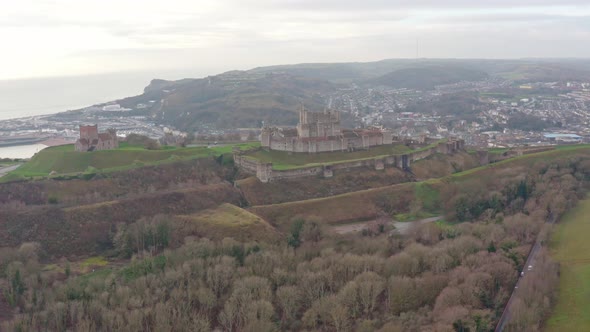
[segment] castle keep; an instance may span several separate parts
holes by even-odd
[[[377,128],[369,129],[341,129],[340,122],[340,114],[338,111],[326,110],[322,112],[311,112],[303,108],[299,111],[299,123],[296,128],[289,128],[263,127],[261,134],[261,146],[266,149],[283,151],[315,153],[319,152],[350,151],[357,149],[366,149],[372,146],[376,146],[386,144],[392,144],[393,140],[393,136],[391,132],[385,131]]]
[[[79,152],[85,152],[103,150],[113,149],[118,148],[118,141],[115,129],[110,129],[103,133],[99,133],[97,125],[81,126],[79,127],[80,131],[80,139],[77,140],[75,144],[75,150]]]
[[[379,128],[365,129],[342,129],[340,125],[340,113],[336,111],[326,110],[322,112],[310,112],[302,108],[299,113],[299,122],[296,128],[279,128],[263,127],[261,135],[261,147],[248,151],[243,151],[239,148],[234,148],[233,157],[235,165],[246,172],[256,175],[261,182],[267,182],[276,180],[309,176],[332,177],[334,173],[343,170],[356,170],[360,168],[367,167],[377,170],[382,170],[387,166],[397,167],[404,170],[409,170],[411,163],[428,157],[435,153],[451,154],[464,150],[464,141],[459,139],[432,140],[424,136],[417,139],[406,139],[401,141],[390,132]],[[248,155],[260,149],[302,153],[315,153],[341,151],[353,151],[359,149],[367,149],[374,146],[395,144],[420,147],[412,152],[400,154],[382,155],[352,160],[345,160],[279,170],[274,168],[272,162],[264,162]]]

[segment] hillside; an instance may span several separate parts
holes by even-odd
[[[133,107],[139,103],[150,104],[149,101],[155,101],[149,111],[158,121],[172,124],[182,130],[208,125],[221,128],[260,127],[262,122],[294,125],[297,121],[297,111],[302,103],[312,109],[323,109],[326,105],[322,96],[332,91],[335,87],[331,82],[278,73],[259,74],[241,71],[234,71],[201,79],[174,81],[174,82],[155,80],[147,87],[142,95],[128,98],[118,101],[122,106]]]
[[[477,81],[492,77],[500,77],[511,80],[589,80],[590,62],[583,60],[538,60],[432,59],[387,59],[382,61],[349,63],[309,63],[260,67],[243,71],[236,70],[202,78],[189,78],[173,81],[153,79],[141,95],[126,98],[116,101],[124,107],[135,108],[139,104],[145,105],[129,114],[138,115],[148,115],[160,123],[173,125],[182,130],[205,128],[241,128],[260,127],[261,122],[280,125],[294,125],[298,121],[296,112],[302,103],[310,109],[320,110],[327,106],[330,94],[341,88],[355,84],[360,87],[373,88],[377,86],[430,90],[437,85],[466,81]]]
[[[407,88],[421,90],[431,90],[438,85],[456,83],[462,81],[478,81],[486,78],[490,75],[482,71],[456,66],[427,66],[423,67],[416,67],[399,69],[381,76],[366,81],[367,84],[374,85],[382,85],[397,88]]]
[[[230,237],[243,242],[249,241],[278,242],[283,236],[264,220],[258,216],[251,213],[232,204],[225,203],[215,208],[189,215],[181,215],[176,217],[175,227],[179,228],[182,234],[189,234],[193,236],[206,237],[213,240],[221,240],[227,237]]]
[[[170,163],[198,158],[215,157],[225,153],[231,153],[232,147],[237,146],[244,148],[257,145],[257,143],[245,143],[208,148],[204,147],[191,147],[185,148],[166,146],[156,150],[149,150],[140,146],[132,146],[123,142],[118,149],[97,151],[86,153],[75,152],[73,144],[47,148],[39,152],[29,161],[8,175],[2,178],[2,182],[34,177],[57,176],[67,174],[74,175],[78,173],[86,173],[93,174],[99,172],[110,172],[166,163]]]
[[[227,182],[209,185],[199,186],[194,189],[190,188],[178,190],[162,191],[135,196],[130,198],[64,208],[57,206],[42,206],[24,210],[4,208],[0,210],[0,240],[4,246],[15,246],[20,243],[33,241],[39,243],[42,249],[54,256],[79,256],[100,254],[112,248],[112,234],[117,228],[117,224],[127,224],[135,222],[144,217],[152,217],[159,214],[173,215],[180,214],[190,214],[216,207],[223,203],[239,204],[240,200],[239,194]]]
[[[590,67],[587,62],[579,61],[569,61],[565,60],[560,62],[556,61],[527,62],[517,64],[505,71],[501,71],[497,73],[498,76],[518,82],[543,81],[549,82],[558,81],[586,81],[590,80]]]
[[[418,182],[404,183],[352,192],[334,196],[266,205],[252,206],[249,210],[265,219],[278,228],[285,230],[293,216],[300,216],[306,218],[318,218],[327,224],[334,224],[376,219],[383,211],[391,215],[396,214],[415,213],[412,209],[423,210],[429,213],[439,212],[450,195],[456,194],[452,189],[456,183],[481,183],[464,187],[478,192],[478,195],[486,196],[496,190],[506,190],[505,184],[522,177],[533,166],[540,168],[544,167],[546,161],[577,159],[590,156],[590,150],[588,146],[565,146],[559,149],[530,154],[467,170],[438,178]],[[437,170],[426,171],[423,167],[427,164],[437,167],[453,168],[452,166],[442,162],[437,155],[429,160],[423,160],[418,163],[419,174],[424,176],[440,174]],[[474,160],[468,156],[459,156],[455,162],[457,168],[460,162],[466,165],[474,165]],[[464,198],[468,200],[477,200],[478,196]],[[490,191],[485,189],[485,185],[496,188]],[[497,179],[501,174],[501,182]]]
[[[0,316],[1,330],[91,330],[96,325],[108,330],[189,330],[270,331],[333,330],[342,325],[354,330],[389,331],[452,330],[458,326],[464,329],[493,330],[509,297],[521,302],[508,324],[510,331],[526,325],[538,330],[554,301],[552,285],[559,277],[556,265],[542,255],[534,263],[534,269],[527,269],[527,255],[547,238],[546,225],[562,215],[584,196],[590,176],[590,148],[584,144],[525,155],[435,179],[393,185],[321,198],[243,208],[243,195],[229,182],[202,183],[182,189],[158,190],[103,202],[65,207],[59,205],[34,207],[15,204],[0,210],[0,284],[5,290],[0,298],[0,307],[8,312]],[[442,168],[444,173],[457,170],[452,163],[468,165],[472,155],[463,154],[451,161],[436,156],[419,166]],[[407,221],[423,215],[445,216],[443,221],[412,223],[402,235],[389,220],[402,214]],[[368,221],[363,232],[336,234],[331,226],[341,222]],[[187,170],[190,160],[180,169],[170,169],[171,165],[161,165],[163,177],[172,182],[188,179],[173,171]],[[127,177],[158,177],[149,167],[131,170]],[[212,172],[206,164],[188,177]],[[41,320],[45,317],[72,317],[60,319]],[[150,179],[138,179],[134,186]]]

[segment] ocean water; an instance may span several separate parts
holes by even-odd
[[[30,158],[36,153],[47,147],[46,145],[40,144],[33,144],[31,145],[27,145],[4,147],[0,147],[0,158],[10,158],[12,159],[17,158],[22,159],[26,158]]]
[[[132,72],[93,75],[31,79],[0,80],[0,120],[38,115],[43,115],[81,108],[122,98],[141,94],[152,79],[157,78],[173,80],[184,78],[204,77],[203,73],[210,74],[207,70],[201,70],[188,69],[188,70]]]

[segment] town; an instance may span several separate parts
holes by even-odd
[[[323,96],[326,109],[342,112],[342,121],[347,127],[359,129],[377,127],[385,128],[396,136],[409,138],[424,136],[435,138],[453,137],[463,139],[467,146],[478,148],[532,146],[540,146],[564,143],[590,142],[590,82],[537,82],[517,83],[497,77],[491,77],[480,81],[464,81],[452,84],[438,85],[432,90],[419,90],[407,88],[393,88],[377,85],[359,85],[355,83]],[[186,135],[200,142],[206,142],[258,140],[264,121],[254,128],[220,128],[204,121],[200,123],[190,133],[178,131],[171,125],[157,120],[147,112],[154,100],[147,103],[138,103],[132,108],[125,108],[115,102],[92,106],[79,110],[55,114],[0,121],[0,146],[11,146],[46,142],[50,145],[65,142],[73,143],[78,137],[78,126],[97,123],[103,128],[113,128],[122,137],[134,133],[157,139],[170,135]],[[233,85],[239,84],[232,75],[224,74],[230,81]]]

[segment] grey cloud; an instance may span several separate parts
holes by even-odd
[[[328,10],[334,12],[350,10],[361,10],[424,9],[453,9],[462,8],[466,9],[491,8],[511,8],[534,7],[575,6],[589,6],[588,0],[559,0],[493,0],[487,1],[483,0],[361,0],[269,0],[260,0],[248,3],[251,5],[255,4],[261,8],[283,8],[305,10]]]
[[[590,22],[590,16],[572,16],[543,14],[510,14],[507,13],[503,14],[476,14],[456,16],[439,17],[434,19],[429,20],[428,22],[448,24],[466,23],[485,24],[489,24],[492,22],[521,22],[526,23],[551,22]]]

